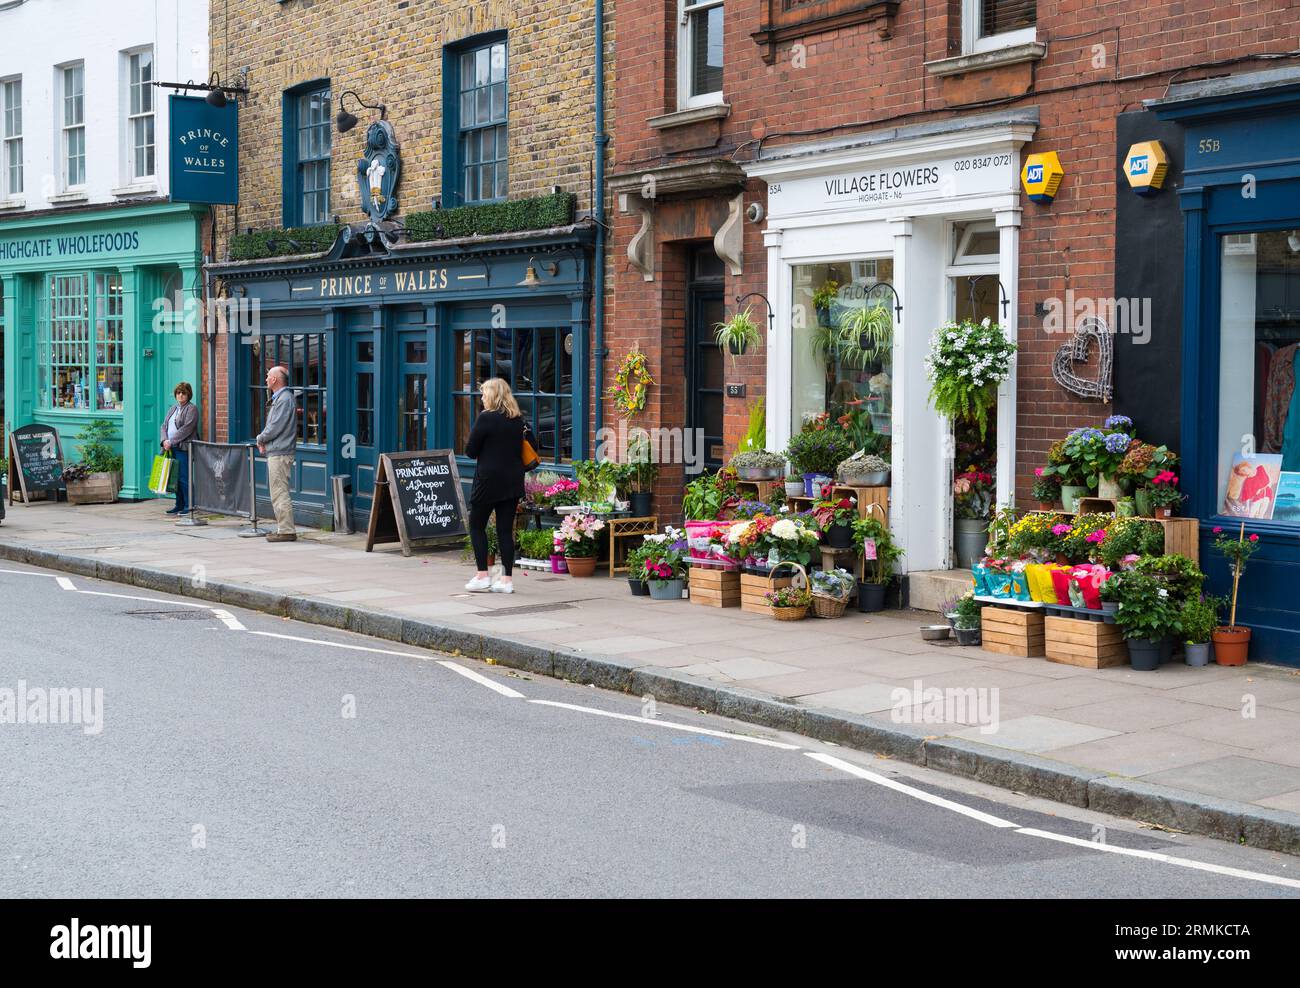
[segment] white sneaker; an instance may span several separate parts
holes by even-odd
[[[492,584],[490,590],[495,593],[513,594],[513,581],[509,582],[497,581]]]
[[[476,576],[465,585],[466,590],[472,592],[480,592],[489,591],[492,587],[492,583],[489,577],[480,578]]]

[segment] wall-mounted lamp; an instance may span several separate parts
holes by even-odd
[[[379,110],[381,120],[386,119],[386,106],[382,104],[370,104],[361,99],[354,91],[348,90],[341,94],[339,98],[339,110],[336,116],[336,127],[340,133],[345,133],[353,129],[358,122],[358,117],[345,110],[345,98],[350,95],[362,107],[374,110]]]
[[[530,257],[525,276],[523,280],[516,284],[520,287],[535,288],[543,284],[538,277],[535,257]],[[540,266],[552,279],[558,275],[558,264],[554,262],[547,262]]]

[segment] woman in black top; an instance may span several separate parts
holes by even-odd
[[[466,590],[513,593],[512,574],[514,555],[513,528],[518,504],[524,495],[524,466],[521,453],[524,439],[536,444],[507,382],[498,377],[483,383],[482,400],[484,410],[476,419],[467,442],[465,454],[477,461],[470,499],[469,528],[477,569],[476,576],[466,584]],[[495,511],[502,570],[502,574],[496,582],[490,579],[487,569],[488,544],[486,525]]]

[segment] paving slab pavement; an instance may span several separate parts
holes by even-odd
[[[754,719],[781,717],[808,731],[841,732],[856,746],[895,747],[909,757],[937,738],[988,746],[1005,759],[1034,759],[1037,772],[1112,776],[1147,784],[1186,799],[1234,800],[1248,811],[1276,815],[1300,852],[1300,670],[1253,664],[1240,669],[1168,665],[1151,674],[1124,667],[1090,670],[920,640],[917,627],[934,619],[923,612],[894,612],[783,624],[736,610],[630,597],[625,580],[516,571],[516,594],[467,594],[462,585],[471,574],[458,549],[403,557],[395,546],[364,553],[364,536],[303,530],[296,544],[234,537],[242,521],[212,517],[207,527],[176,527],[158,501],[101,506],[13,505],[0,528],[0,553],[16,559],[27,549],[56,553],[64,558],[174,573],[195,597],[207,593],[196,581],[234,585],[239,594],[262,593],[268,602],[302,598],[312,617],[418,644],[514,657],[537,672],[607,676],[618,689],[671,689]],[[982,713],[972,708],[902,699],[931,688],[950,692],[981,691]]]

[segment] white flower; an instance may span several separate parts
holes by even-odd
[[[987,328],[991,325],[991,318],[986,317],[982,320],[981,325],[982,327]]]
[[[798,528],[792,520],[788,519],[782,519],[773,524],[772,531],[772,536],[785,540],[793,540],[799,537]]]
[[[1164,588],[1160,588],[1158,591],[1159,596],[1163,598],[1168,597],[1168,591]]]
[[[751,523],[747,521],[743,521],[732,525],[728,532],[728,540],[734,542],[738,542],[747,532],[750,527]]]

